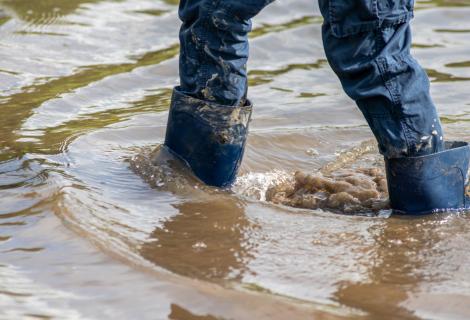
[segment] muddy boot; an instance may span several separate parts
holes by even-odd
[[[227,106],[201,100],[186,95],[180,92],[178,87],[174,89],[170,109],[166,135],[165,146],[187,164],[198,178],[208,185],[219,187],[226,187],[231,185],[234,181],[243,156],[248,130],[248,126],[252,109],[251,103],[247,100],[243,106]]]
[[[447,142],[444,151],[424,156],[389,159],[385,160],[391,208],[397,213],[415,215],[470,209],[470,191],[469,176],[470,146],[465,142]]]

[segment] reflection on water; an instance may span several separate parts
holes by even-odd
[[[168,317],[169,319],[174,320],[218,320],[221,319],[210,315],[202,315],[204,316],[195,315],[187,310],[175,304],[171,304],[171,313]]]
[[[247,230],[256,227],[245,218],[244,206],[242,202],[231,197],[214,197],[214,199],[203,202],[187,202],[173,205],[180,213],[165,221],[162,226],[152,232],[147,243],[142,246],[141,255],[146,259],[173,272],[194,278],[213,281],[241,279],[252,248],[247,238]]]
[[[402,218],[391,220],[385,220],[380,227],[374,227],[370,231],[374,238],[375,244],[373,264],[369,268],[369,281],[364,283],[344,282],[340,283],[338,290],[335,294],[336,299],[350,306],[373,311],[371,313],[381,318],[420,319],[415,311],[407,309],[405,303],[412,294],[420,291],[422,284],[429,281],[433,282],[446,281],[452,278],[452,267],[446,266],[440,268],[435,264],[445,262],[446,253],[445,242],[449,240],[444,238],[443,225],[447,224],[452,225],[462,218],[448,217],[438,217],[434,216],[418,221],[412,218]],[[464,262],[469,258],[463,257]],[[467,217],[462,220],[467,221]]]
[[[61,0],[43,0],[35,1],[33,5],[30,0],[1,0],[0,5],[2,5],[9,9],[13,10],[20,19],[37,24],[45,24],[54,23],[54,20],[63,16],[68,15],[74,12],[83,5],[97,2],[100,0],[69,0],[65,1]]]
[[[391,225],[386,222],[379,228],[372,230],[376,244],[376,250],[373,254],[375,263],[368,271],[370,275],[368,283],[361,283],[345,282],[341,283],[335,295],[338,300],[348,305],[364,309],[373,310],[373,314],[378,315],[382,318],[398,317],[399,318],[414,319],[413,313],[400,305],[407,299],[409,293],[414,291],[421,277],[419,268],[422,263],[416,253],[431,247],[434,240],[430,243],[416,238],[418,229],[415,224],[404,221],[398,225]],[[379,296],[379,301],[375,300]]]
[[[0,0],[0,111],[0,318],[101,318],[118,317],[146,319],[345,319],[465,319],[469,317],[470,287],[468,244],[470,240],[469,214],[441,215],[409,219],[374,214],[368,208],[363,216],[340,215],[325,207],[308,210],[265,202],[268,190],[274,186],[293,182],[294,171],[332,175],[348,167],[381,167],[369,130],[360,113],[344,93],[325,59],[320,35],[321,17],[310,0],[274,3],[254,21],[249,69],[250,93],[255,103],[251,133],[237,186],[229,192],[203,186],[168,156],[155,165],[154,147],[163,142],[171,89],[177,82],[178,28],[177,1],[171,0]],[[433,93],[449,138],[470,141],[468,81],[470,77],[468,53],[470,1],[464,0],[418,1],[414,27],[414,52],[430,75]]]
[[[465,7],[470,6],[470,1],[466,0],[430,0],[428,1],[417,1],[417,4],[418,8],[423,7]]]
[[[326,60],[322,59],[314,63],[294,64],[288,65],[276,70],[251,70],[249,73],[250,78],[249,79],[249,86],[255,86],[259,85],[266,84],[273,82],[276,77],[292,71],[293,70],[312,70],[317,69],[321,67],[325,67],[327,64]]]

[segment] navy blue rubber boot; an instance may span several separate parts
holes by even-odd
[[[243,106],[231,106],[223,105],[198,99],[184,94],[176,87],[173,94],[170,108],[165,142],[165,146],[188,165],[196,176],[207,185],[218,187],[228,187],[234,182],[243,156],[252,109],[251,103],[247,100]]]
[[[465,142],[446,142],[445,150],[437,153],[416,157],[409,157],[389,159],[385,160],[389,192],[391,206],[396,214],[420,215],[441,212],[461,211],[470,209],[470,189],[469,178],[470,146]]]

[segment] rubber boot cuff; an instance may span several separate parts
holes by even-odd
[[[395,213],[413,215],[418,215],[442,212],[462,211],[470,209],[470,189],[469,176],[470,146],[465,142],[446,142],[444,151],[425,156],[387,159],[385,161],[390,200],[391,206]]]
[[[183,94],[177,86],[173,92],[167,127],[165,144],[173,153],[186,162],[196,176],[206,184],[218,187],[229,187],[234,181],[243,156],[252,109],[251,102],[247,100],[244,106],[228,106],[202,100]]]

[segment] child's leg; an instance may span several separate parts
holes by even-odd
[[[363,113],[379,143],[380,151],[388,158],[422,155],[443,150],[443,134],[437,113],[429,92],[429,81],[426,73],[410,54],[411,34],[409,23],[413,14],[413,0],[319,0],[322,13],[324,17],[323,36],[325,50],[329,63],[338,76],[346,93],[355,101]]]

